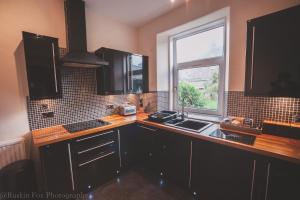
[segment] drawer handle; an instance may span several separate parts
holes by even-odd
[[[89,164],[98,160],[106,157],[111,155],[115,153],[115,151],[111,152],[108,153],[93,159],[83,163],[79,164],[79,167],[81,167],[85,165]]]
[[[114,143],[116,141],[110,141],[102,144],[88,149],[78,152],[79,155],[83,153],[88,152],[92,150],[106,146]]]
[[[76,142],[79,142],[83,141],[97,137],[112,133],[115,131],[108,131],[110,132],[101,133],[91,136],[80,139],[77,139]]]
[[[149,130],[155,132],[158,130],[156,129],[154,129],[140,125],[138,125],[138,127]]]

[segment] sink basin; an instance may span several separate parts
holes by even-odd
[[[176,124],[180,122],[183,122],[184,120],[180,118],[176,118],[171,120],[170,120],[165,123],[168,124],[172,124],[172,125]]]
[[[200,121],[192,120],[185,120],[185,121],[175,124],[175,126],[183,128],[190,129],[195,131],[199,131],[204,129],[203,128],[211,124],[209,123]]]
[[[183,129],[192,130],[190,131],[195,131],[199,132],[205,129],[211,125],[211,123],[195,120],[187,119],[183,120],[180,118],[175,118],[177,119],[173,119],[166,122],[167,125],[174,126]]]

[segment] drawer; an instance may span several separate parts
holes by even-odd
[[[87,192],[92,190],[98,187],[99,185],[104,183],[108,181],[117,175],[119,169],[118,156],[117,152],[111,151],[106,151],[108,152],[103,152],[102,155],[99,155],[93,159],[83,162],[76,166],[75,167],[76,191],[81,192]]]
[[[109,142],[99,145],[92,147],[88,149],[82,150],[84,151],[75,152],[74,159],[76,163],[76,164],[81,165],[79,164],[90,160],[92,160],[100,156],[107,153],[107,152],[111,152],[118,153],[118,147],[116,142],[114,141],[109,141]]]
[[[72,150],[76,152],[82,152],[86,151],[90,149],[96,148],[100,146],[105,146],[108,144],[109,144],[114,141],[116,144],[118,140],[117,132],[114,130],[109,130],[107,131],[106,131],[83,137],[77,139],[76,138],[72,144]]]

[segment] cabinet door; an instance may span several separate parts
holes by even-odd
[[[126,91],[126,85],[128,80],[126,78],[126,68],[128,64],[128,58],[127,60],[128,53],[112,49],[104,48],[102,48],[96,51],[96,55],[99,56],[104,59],[104,60],[109,62],[109,65],[104,67],[97,68],[96,77],[97,75],[97,94],[103,95],[118,94],[124,94]]]
[[[253,158],[248,153],[224,146],[203,141],[193,141],[192,146],[193,146],[192,157],[192,170],[191,189],[200,199],[213,200],[228,199],[232,200],[251,199],[254,164],[255,163]]]
[[[138,136],[136,125],[127,125],[129,126],[124,126],[120,128],[120,139],[121,157],[122,161],[121,166],[122,164],[122,169],[128,169],[133,166],[139,161],[138,154],[139,150],[137,145],[138,145]]]
[[[43,147],[40,147],[40,154],[42,166],[42,171],[44,179],[45,187],[45,192],[69,192],[73,191],[73,176],[71,164],[71,158],[69,152],[69,143],[54,143],[56,144],[47,145]]]
[[[293,164],[282,161],[278,161],[269,162],[267,165],[266,176],[266,189],[264,199],[267,200],[281,200],[285,199],[292,200],[298,200],[300,197],[300,165]]]
[[[161,168],[162,168],[160,160],[160,154],[159,129],[143,125],[142,125],[137,124],[137,133],[139,134],[138,143],[137,147],[139,152],[138,155],[140,161],[143,167],[144,167],[158,174],[161,172]]]
[[[128,70],[128,81],[127,92],[130,93],[143,93],[148,92],[148,57],[146,56],[145,56],[133,54],[129,55],[129,66],[127,70]]]
[[[162,170],[163,176],[172,181],[184,187],[188,187],[189,183],[190,161],[190,139],[184,136],[179,135],[169,132],[162,131],[160,135],[161,150],[160,155],[160,161],[162,165]]]
[[[246,70],[245,85],[245,89],[246,95],[272,96],[287,97],[300,97],[300,83],[299,79],[300,71],[300,63],[298,56],[300,41],[299,35],[300,31],[299,25],[300,21],[300,5],[292,8],[258,18],[248,21],[247,42]]]
[[[61,92],[60,83],[61,79],[60,77],[59,60],[58,43],[58,39],[45,36],[41,36],[31,33],[23,32],[23,36],[25,55],[27,70],[28,85],[29,89],[29,94],[31,99],[56,98],[61,96]]]

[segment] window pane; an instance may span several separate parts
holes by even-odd
[[[203,32],[183,38],[176,41],[176,53],[177,63],[182,63],[197,60],[215,57],[223,56],[224,31],[224,26],[223,26],[221,27],[220,27]]]
[[[178,104],[182,106],[182,101],[184,101],[186,107],[206,109],[212,110],[216,111],[218,106],[218,101],[219,79],[219,66],[215,65],[216,66],[200,67],[199,68],[183,69],[178,71]]]

